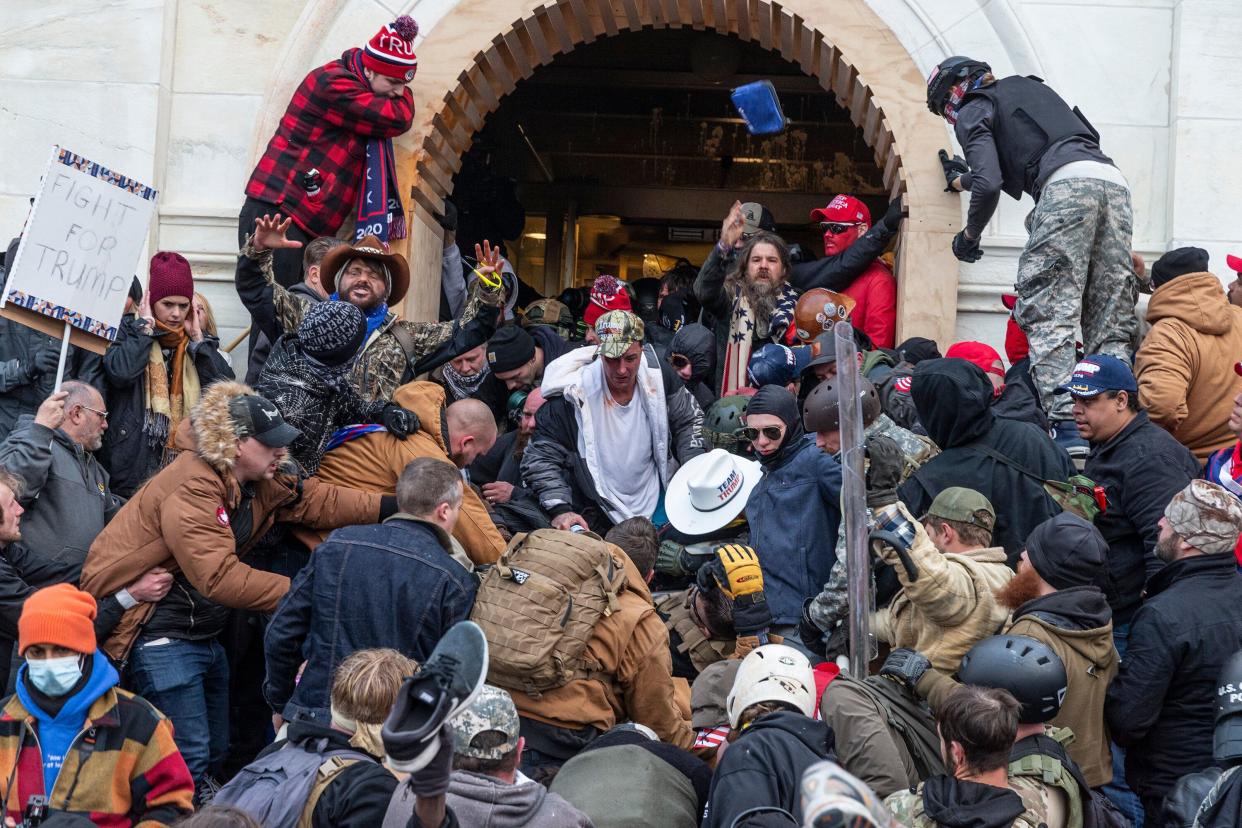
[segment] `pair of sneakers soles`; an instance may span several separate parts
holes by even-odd
[[[462,621],[449,628],[417,674],[406,680],[382,729],[381,734],[390,765],[396,772],[413,773],[425,768],[440,750],[442,728],[472,703],[484,685],[488,667],[488,645],[481,628],[472,621]]]

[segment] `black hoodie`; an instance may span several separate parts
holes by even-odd
[[[703,828],[730,828],[738,816],[761,805],[782,808],[800,819],[800,784],[804,771],[815,762],[831,757],[832,732],[826,724],[796,712],[778,711],[760,716],[731,744],[718,765],[712,781],[707,812],[702,823]]]
[[[707,411],[717,398],[714,386],[716,359],[716,341],[713,332],[701,324],[693,323],[682,326],[673,337],[668,350],[668,354],[681,354],[691,362],[691,376],[686,385],[696,399],[703,410]]]
[[[899,496],[913,514],[922,515],[939,492],[954,485],[974,489],[989,499],[997,515],[992,545],[1005,547],[1011,567],[1023,548],[1026,536],[1040,523],[1060,512],[1059,506],[1043,491],[1043,480],[1065,480],[1075,472],[1066,452],[1054,444],[1048,435],[1031,424],[997,417],[992,409],[993,387],[980,368],[959,358],[922,360],[914,369],[911,393],[921,422],[942,453],[922,466],[899,488]]]
[[[922,785],[922,794],[924,813],[942,828],[1009,828],[1025,809],[1022,799],[1013,790],[962,780],[943,774],[929,777]]]

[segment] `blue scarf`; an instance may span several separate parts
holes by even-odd
[[[374,332],[381,326],[388,316],[388,306],[384,301],[366,315],[366,323],[367,327],[366,338],[364,342],[369,341]],[[337,291],[328,296],[331,301],[342,301]]]
[[[399,197],[392,139],[369,138],[366,145],[365,173],[361,188],[354,235],[355,243],[367,236],[376,236],[386,247],[391,239],[400,239],[406,237],[406,226],[403,206]],[[366,82],[362,58],[363,50],[359,49],[354,54],[351,67],[355,74]]]

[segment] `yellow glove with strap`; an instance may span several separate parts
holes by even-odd
[[[764,591],[763,576],[758,557],[752,548],[737,544],[726,544],[720,546],[715,550],[723,569],[725,581],[721,583],[717,575],[718,585],[734,599],[746,595]]]
[[[763,577],[757,554],[752,548],[737,544],[725,544],[716,548],[716,559],[699,571],[700,587],[707,577],[713,578],[717,587],[734,599],[733,618],[735,630],[739,636],[757,636],[760,644],[768,643],[766,630],[773,622],[763,589]]]

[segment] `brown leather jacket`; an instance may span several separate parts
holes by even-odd
[[[583,656],[599,664],[598,673],[605,677],[576,679],[561,687],[542,692],[537,699],[517,689],[510,694],[521,716],[568,729],[579,729],[588,724],[604,732],[619,722],[628,720],[647,725],[664,741],[689,750],[695,741],[695,733],[675,702],[668,632],[652,604],[652,599],[644,580],[627,556],[622,555],[628,583],[619,596],[619,609],[599,621]]]
[[[253,527],[247,543],[238,550],[229,518],[241,500],[240,486],[231,473],[231,449],[236,440],[205,440],[206,445],[231,447],[218,455],[198,449],[205,432],[222,426],[208,417],[191,428],[189,419],[183,421],[176,437],[182,452],[133,496],[91,545],[82,571],[81,588],[98,598],[114,594],[157,565],[174,572],[181,571],[205,598],[233,608],[272,611],[289,587],[289,578],[249,567],[241,557],[278,519],[323,528],[378,522],[382,496],[328,485],[310,478],[299,485],[296,478],[282,474],[256,483],[252,511]],[[144,602],[126,612],[103,648],[115,660],[123,660],[156,605]],[[221,390],[227,418],[227,397],[232,388]],[[220,384],[246,389],[244,384]]]

